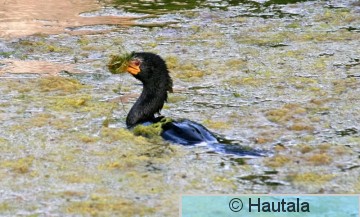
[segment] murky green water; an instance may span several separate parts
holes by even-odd
[[[293,3],[310,1],[308,0],[274,0],[266,1],[236,0],[229,0],[225,1],[217,0],[213,1],[205,0],[181,1],[171,1],[167,0],[157,1],[141,1],[119,0],[115,0],[113,4],[120,8],[130,12],[150,13],[151,14],[163,13],[176,12],[184,10],[203,9],[205,8],[225,10],[229,9],[229,7],[239,6],[246,10],[246,13],[252,13],[255,15],[260,12],[264,12],[266,10],[270,11],[275,9],[279,5],[289,4]]]
[[[30,13],[34,18],[33,28],[18,35],[13,32],[8,20],[1,20],[0,27],[9,34],[0,41],[0,215],[45,216],[49,215],[72,216],[178,216],[179,194],[230,193],[360,193],[359,129],[360,115],[359,98],[360,42],[359,28],[360,22],[358,1],[188,1],[185,5],[172,1],[141,2],[118,1],[116,7],[108,3],[90,3],[82,10],[79,5],[74,9],[77,22],[54,22],[67,16],[58,12],[55,17],[36,13]],[[200,123],[215,132],[254,148],[266,150],[272,153],[268,158],[245,159],[211,153],[203,147],[188,148],[135,136],[125,129],[125,117],[141,90],[139,83],[128,74],[113,75],[108,72],[106,65],[110,55],[124,50],[157,52],[166,59],[174,81],[174,91],[161,114],[173,118],[187,118]],[[10,8],[23,8],[22,13],[26,10],[25,3]],[[64,0],[64,6],[72,4]],[[3,9],[0,14],[8,13]]]

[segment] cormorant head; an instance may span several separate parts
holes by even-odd
[[[169,74],[165,61],[158,55],[152,53],[146,52],[134,52],[129,62],[126,71],[133,75],[137,79],[141,81],[147,88],[163,88],[167,91],[172,92],[172,80]]]
[[[133,75],[136,79],[140,80],[143,84],[143,90],[140,96],[135,103],[131,109],[127,117],[126,122],[127,126],[130,127],[134,126],[137,124],[148,121],[153,121],[155,117],[155,114],[160,112],[164,104],[167,100],[168,96],[168,92],[172,92],[172,80],[169,74],[165,61],[161,57],[157,55],[152,53],[142,52],[132,53],[128,61],[123,65],[126,66],[126,71]]]

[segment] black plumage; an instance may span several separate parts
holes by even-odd
[[[143,90],[140,96],[131,109],[127,117],[126,122],[127,126],[131,127],[143,122],[152,121],[155,119],[154,114],[159,113],[167,99],[168,96],[168,92],[172,92],[172,80],[170,76],[166,65],[164,61],[160,56],[150,53],[135,53],[131,61],[140,62],[139,68],[140,66],[141,73],[133,74],[136,79],[140,80],[143,84]]]
[[[159,113],[161,110],[168,97],[168,92],[172,92],[172,87],[173,83],[165,62],[161,57],[152,53],[141,52],[137,53],[133,53],[133,55],[129,62],[127,70],[130,73],[137,79],[141,81],[143,85],[142,93],[133,106],[127,116],[126,120],[126,124],[129,129],[139,124],[150,123],[154,123],[160,121],[162,117],[155,117],[155,114]],[[180,121],[175,121],[165,122],[162,126],[161,136],[166,140],[179,144],[189,146],[200,144],[206,144],[212,151],[229,154],[233,154],[242,156],[246,155],[259,156],[263,155],[261,151],[254,150],[241,146],[238,144],[224,144],[219,142],[219,140],[226,141],[219,138],[200,124],[189,120],[184,119]]]

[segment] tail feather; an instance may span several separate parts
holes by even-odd
[[[252,149],[248,147],[241,146],[237,144],[226,144],[218,143],[214,143],[212,144],[208,144],[211,150],[216,151],[214,152],[220,153],[234,155],[245,157],[261,157],[266,156],[266,153],[265,152],[260,150]]]
[[[265,153],[263,151],[257,150],[242,146],[239,144],[228,143],[230,144],[222,143],[229,140],[219,138],[212,133],[200,124],[193,122],[189,120],[184,120],[180,121],[176,121],[168,122],[163,125],[163,131],[161,135],[164,139],[169,141],[175,143],[187,146],[194,146],[200,144],[205,144],[214,152],[234,155],[241,156],[249,156],[256,157],[265,156]]]

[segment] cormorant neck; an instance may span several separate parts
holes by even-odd
[[[168,87],[165,83],[158,80],[159,81],[149,82],[143,83],[143,88],[142,92],[140,96],[132,107],[130,111],[127,116],[126,123],[127,127],[130,128],[140,123],[151,121],[155,120],[155,113],[159,113],[167,99],[167,91],[169,91]]]

